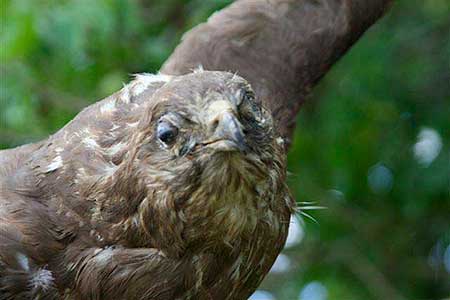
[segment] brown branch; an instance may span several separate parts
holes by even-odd
[[[366,30],[382,16],[393,0],[238,0],[230,6],[215,14],[205,23],[196,27],[186,34],[181,43],[160,70],[165,74],[184,74],[201,65],[208,70],[220,70],[236,72],[250,81],[260,99],[272,111],[279,131],[289,144],[295,124],[295,119],[301,104],[312,88],[326,73],[333,64],[357,41]]]

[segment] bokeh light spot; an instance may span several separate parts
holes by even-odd
[[[394,178],[391,170],[382,164],[379,163],[370,168],[368,174],[368,184],[371,190],[376,194],[384,194],[388,192],[392,189]]]
[[[291,268],[292,264],[291,260],[288,256],[284,254],[280,254],[277,258],[275,262],[270,271],[270,273],[272,273],[276,274],[288,272]]]
[[[250,300],[275,300],[276,298],[270,293],[266,291],[262,290],[256,290],[251,296],[249,299]]]
[[[301,290],[298,300],[326,300],[328,297],[328,292],[325,286],[321,283],[317,281],[314,281],[309,283]]]
[[[285,248],[290,248],[296,245],[300,244],[304,237],[304,231],[303,226],[301,222],[296,215],[292,215],[287,239],[285,244]]]
[[[441,137],[437,131],[431,128],[425,128],[427,127],[421,129],[418,135],[417,141],[413,148],[415,159],[424,167],[428,167],[436,158],[439,154],[442,148],[442,141]]]
[[[449,244],[446,249],[445,253],[444,254],[444,265],[447,272],[450,273],[450,244]]]

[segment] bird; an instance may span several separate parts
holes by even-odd
[[[278,136],[271,114],[263,105],[248,82],[237,74],[224,71],[207,71],[199,68],[185,75],[140,74],[116,93],[87,107],[65,126],[47,139],[0,152],[0,299],[78,299],[88,300],[115,299],[169,300],[178,299],[247,299],[259,285],[282,249],[287,236],[290,219],[297,207],[286,184],[286,161],[282,138]]]

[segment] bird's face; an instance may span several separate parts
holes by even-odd
[[[132,134],[130,151],[123,177],[135,179],[136,185],[120,185],[119,189],[127,194],[121,198],[128,198],[130,203],[135,199],[141,199],[134,207],[138,207],[139,221],[152,245],[167,251],[182,251],[182,247],[174,249],[174,245],[196,244],[211,247],[218,242],[228,244],[243,232],[251,233],[256,226],[258,217],[278,191],[282,182],[284,161],[279,146],[275,141],[271,116],[259,103],[249,85],[243,78],[226,72],[210,72],[202,71],[186,75],[174,77],[157,90],[146,103],[148,107],[143,111],[138,125]],[[165,224],[163,228],[154,224]],[[208,227],[207,231],[198,229]]]
[[[273,145],[273,127],[271,117],[261,106],[258,102],[249,84],[241,77],[226,72],[208,72],[204,71],[178,77],[167,83],[154,94],[152,103],[141,122],[140,128],[143,128],[142,140],[140,144],[139,159],[144,162],[145,168],[162,170],[168,173],[168,179],[177,176],[175,181],[179,181],[183,173],[189,176],[198,176],[194,172],[204,172],[206,168],[216,167],[232,160],[238,169],[241,162],[242,166],[260,163],[263,156],[270,156]]]
[[[281,147],[275,140],[272,118],[257,100],[250,86],[242,77],[225,72],[215,72],[199,71],[187,75],[173,77],[146,98],[146,91],[128,105],[134,105],[125,138],[120,144],[127,144],[127,151],[111,163],[118,162],[119,166],[93,187],[88,181],[85,194],[94,199],[97,204],[93,218],[99,223],[115,223],[114,228],[124,228],[124,238],[140,246],[153,246],[179,256],[188,245],[202,245],[208,248],[221,243],[229,244],[244,232],[251,234],[264,210],[273,205],[275,197],[283,189],[284,163]],[[119,117],[121,109],[115,112]],[[136,235],[133,228],[139,228]],[[210,230],[199,230],[206,227]],[[93,194],[93,189],[99,192]]]

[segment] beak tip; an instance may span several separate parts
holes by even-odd
[[[217,127],[215,131],[215,135],[218,139],[229,140],[234,142],[241,149],[246,148],[246,143],[244,134],[241,128],[241,124],[237,119],[232,113],[223,113],[220,118]]]

